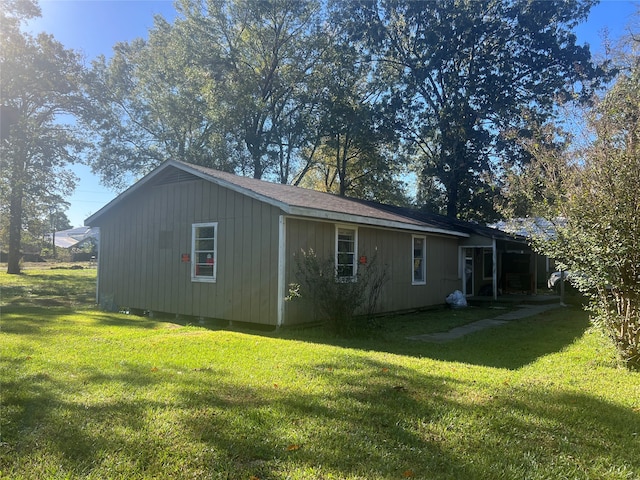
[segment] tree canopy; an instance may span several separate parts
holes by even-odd
[[[535,182],[523,182],[520,190],[532,203],[534,212],[552,220],[554,224],[553,231],[536,238],[535,248],[559,260],[562,267],[572,272],[571,281],[589,297],[594,321],[603,328],[616,344],[620,357],[627,367],[640,371],[640,101],[640,40],[636,44],[620,66],[620,73],[613,87],[587,111],[587,136],[583,139],[577,138],[560,148],[549,148],[535,137],[525,144],[535,157],[531,165]],[[547,130],[547,135],[558,136],[555,130]]]
[[[23,228],[36,216],[48,211],[50,206],[59,204],[60,196],[74,188],[75,176],[64,166],[79,159],[78,154],[85,144],[72,123],[63,123],[64,115],[82,113],[88,105],[81,89],[84,71],[79,55],[73,51],[66,49],[50,35],[40,34],[34,37],[20,31],[21,22],[40,14],[37,5],[30,0],[3,0],[0,9],[0,21],[2,25],[0,57],[0,70],[2,74],[0,85],[0,103],[2,107],[2,138],[0,146],[0,193],[3,209],[9,218],[8,273],[19,273],[20,247]]]
[[[547,1],[543,2],[448,0],[437,2],[407,2],[398,0],[354,1],[344,2],[341,18],[355,40],[362,43],[377,63],[378,74],[388,84],[390,100],[403,126],[404,139],[414,151],[420,187],[428,189],[431,196],[440,189],[447,215],[474,219],[489,219],[494,213],[494,197],[499,195],[500,175],[512,165],[527,161],[528,157],[514,142],[514,136],[526,135],[530,125],[543,122],[552,115],[557,104],[571,100],[589,98],[591,89],[606,73],[593,64],[588,46],[577,46],[573,28],[586,17],[594,1]]]
[[[292,182],[298,167],[294,162],[302,156],[299,152],[315,140],[304,128],[313,107],[311,85],[322,42],[316,24],[319,5],[313,1],[255,2],[242,0],[216,1],[180,0],[176,5],[179,15],[173,25],[158,16],[147,41],[139,40],[117,45],[111,61],[102,59],[94,65],[95,81],[94,93],[103,108],[97,113],[94,124],[101,137],[101,147],[93,165],[108,183],[117,184],[122,173],[142,173],[166,159],[173,158],[261,178],[268,174],[284,183]]]
[[[167,158],[176,158],[250,176],[288,183],[306,182],[343,195],[368,195],[377,199],[404,201],[407,192],[399,181],[409,160],[418,178],[417,199],[425,207],[470,220],[493,220],[506,170],[531,158],[516,140],[554,115],[558,104],[586,100],[608,73],[593,63],[588,46],[578,46],[573,28],[586,18],[595,0],[529,2],[521,0],[481,2],[466,0],[445,0],[441,2],[408,2],[397,0],[350,0],[345,2],[220,0],[179,0],[176,4],[178,16],[172,24],[158,16],[148,39],[116,45],[112,59],[103,59],[94,64],[94,93],[101,106],[92,123],[100,139],[93,165],[107,183],[119,185],[128,174],[140,175]]]

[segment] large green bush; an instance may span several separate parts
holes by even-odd
[[[594,323],[603,328],[616,346],[621,360],[629,369],[640,370],[640,101],[640,62],[633,67],[622,72],[614,86],[587,114],[589,133],[586,144],[580,149],[576,143],[573,148],[560,151],[542,148],[535,140],[529,145],[536,159],[532,165],[540,182],[544,184],[544,196],[536,197],[538,211],[554,221],[554,230],[540,233],[535,237],[534,246],[540,251],[558,260],[563,269],[572,271],[573,284],[590,298],[589,308]]]

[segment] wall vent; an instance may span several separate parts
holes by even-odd
[[[156,178],[154,182],[156,186],[193,181],[198,179],[198,177],[192,174],[176,168],[168,168],[159,174]]]

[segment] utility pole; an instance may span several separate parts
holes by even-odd
[[[53,258],[56,259],[57,257],[55,242],[56,225],[55,220],[55,214],[57,211],[57,209],[55,205],[51,205],[53,206],[50,206],[50,219],[52,235],[52,250]]]

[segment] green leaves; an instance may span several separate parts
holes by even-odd
[[[405,126],[404,137],[417,150],[416,167],[422,185],[429,189],[435,184],[446,193],[446,210],[449,215],[470,218],[491,218],[501,173],[496,160],[504,158],[508,166],[527,161],[527,154],[503,138],[506,133],[528,128],[530,122],[549,118],[559,99],[571,98],[575,82],[584,82],[582,94],[589,95],[588,82],[596,82],[605,74],[593,65],[588,48],[576,46],[572,28],[586,17],[592,2],[483,2],[449,0],[442,2],[406,2],[391,0],[381,0],[372,5],[368,2],[353,1],[345,4],[342,16],[345,29],[370,49],[397,101],[396,113]],[[479,191],[492,193],[479,195]]]
[[[543,204],[538,200],[537,207],[551,218],[561,219],[553,236],[538,241],[537,248],[562,262],[574,275],[576,286],[592,299],[589,306],[595,323],[603,328],[617,347],[621,360],[631,369],[640,369],[640,140],[640,105],[637,100],[640,89],[640,70],[637,66],[626,74],[622,74],[609,92],[588,113],[590,137],[582,149],[565,150],[531,149],[536,158],[532,166],[540,170],[546,198],[555,197],[556,201]]]
[[[93,124],[101,138],[100,148],[93,165],[108,183],[119,184],[122,173],[142,174],[165,159],[174,158],[227,171],[237,171],[260,178],[266,175],[274,176],[284,183],[290,182],[301,167],[298,163],[300,152],[310,141],[305,129],[305,115],[313,106],[309,92],[309,85],[322,43],[317,35],[318,5],[313,1],[297,2],[248,2],[241,0],[203,3],[193,0],[184,0],[177,5],[181,15],[172,25],[158,17],[148,40],[119,45],[110,61],[95,65],[96,81],[94,92],[101,106]],[[104,118],[113,119],[106,124]]]
[[[23,225],[28,225],[48,214],[49,207],[60,204],[59,199],[75,187],[75,176],[65,168],[68,164],[80,161],[82,152],[88,145],[86,137],[74,124],[74,120],[85,115],[91,107],[84,88],[86,74],[79,54],[65,48],[51,36],[43,33],[34,37],[19,30],[19,22],[38,13],[36,5],[31,2],[3,2],[3,8],[0,12],[0,22],[3,26],[0,64],[3,80],[0,84],[3,123],[7,120],[6,111],[11,113],[11,125],[4,129],[0,152],[0,207],[3,218],[8,218],[9,272],[18,274]]]
[[[352,335],[360,332],[359,320],[368,320],[375,312],[381,288],[388,279],[387,272],[384,267],[379,265],[375,254],[367,263],[358,265],[357,274],[352,278],[340,278],[336,269],[335,259],[327,257],[321,258],[312,250],[300,252],[295,258],[296,264],[296,278],[299,283],[290,285],[290,290],[289,300],[300,299],[307,301],[308,305],[329,328],[332,333],[346,335]],[[358,314],[365,317],[358,318]]]

